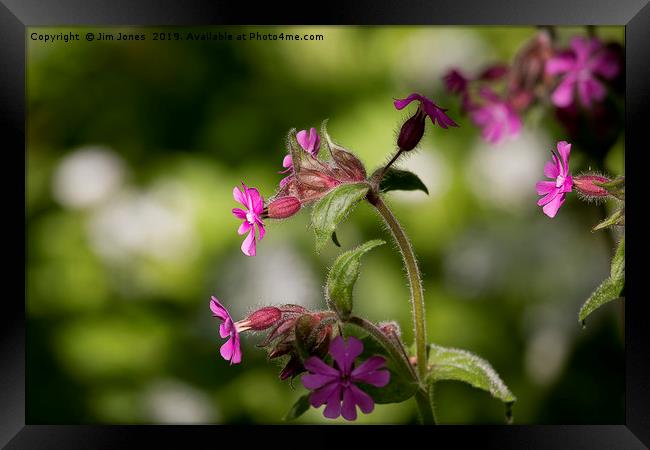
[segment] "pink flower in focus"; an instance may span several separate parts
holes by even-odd
[[[234,323],[229,313],[216,297],[211,296],[210,308],[214,316],[219,318],[223,321],[220,326],[219,330],[221,338],[225,338],[228,337],[228,340],[221,346],[220,351],[221,356],[231,364],[240,364],[242,355],[240,345],[239,332],[243,330]]]
[[[516,137],[519,133],[522,126],[522,122],[515,110],[508,102],[500,99],[494,92],[487,88],[482,88],[480,94],[487,102],[479,106],[474,106],[470,112],[470,116],[473,122],[482,129],[481,135],[484,140],[493,144],[498,144],[508,137]]]
[[[598,78],[612,79],[620,72],[620,66],[615,56],[596,38],[589,39],[580,36],[572,38],[570,49],[558,54],[547,61],[545,70],[547,74],[552,75],[565,74],[551,96],[553,104],[559,107],[566,107],[572,104],[574,100],[574,91],[577,90],[580,103],[585,107],[590,107],[593,101],[600,101],[606,96],[606,88]]]
[[[299,131],[296,135],[296,139],[301,147],[313,157],[316,158],[320,149],[320,137],[316,129],[312,127],[310,130],[308,135],[306,130]],[[282,164],[285,170],[278,173],[283,174],[293,172],[293,165],[292,156],[289,154],[284,157]],[[280,180],[280,187],[283,187],[290,182],[292,175],[290,175]]]
[[[347,420],[353,421],[357,418],[356,406],[367,415],[374,409],[374,401],[369,395],[357,387],[355,383],[365,383],[378,387],[386,386],[390,379],[390,373],[386,370],[378,370],[385,367],[386,361],[382,356],[373,356],[354,368],[354,361],[363,351],[363,345],[361,341],[353,337],[349,337],[347,345],[342,337],[338,336],[330,343],[329,352],[334,361],[334,367],[328,365],[321,359],[315,356],[307,358],[304,362],[304,366],[310,373],[302,376],[302,382],[305,387],[313,391],[310,395],[309,400],[312,406],[317,408],[327,403],[324,413],[325,417],[334,419],[341,415]]]
[[[543,212],[549,217],[553,218],[565,200],[565,194],[572,191],[573,181],[572,177],[569,171],[569,161],[571,145],[565,141],[557,142],[557,149],[559,156],[553,151],[552,160],[547,162],[544,167],[544,174],[554,181],[540,181],[536,183],[537,194],[545,196],[537,201],[537,206],[543,206]]]
[[[428,98],[416,93],[413,93],[404,99],[394,99],[394,107],[399,110],[403,109],[413,101],[417,99],[420,103],[419,108],[427,115],[429,116],[434,126],[437,120],[439,126],[445,129],[449,126],[458,127],[458,125],[450,118],[445,113],[446,109],[441,108]]]
[[[256,188],[249,188],[242,182],[243,190],[236,187],[233,190],[233,198],[247,208],[248,212],[238,208],[233,208],[232,212],[235,217],[244,221],[240,226],[237,233],[241,235],[248,233],[248,235],[243,242],[241,246],[242,252],[248,256],[256,256],[256,226],[259,240],[263,239],[265,232],[264,224],[262,220],[262,216],[264,208],[263,199]]]

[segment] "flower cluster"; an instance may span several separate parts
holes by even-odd
[[[558,117],[565,122],[570,121],[567,126],[574,126],[577,108],[593,109],[596,103],[603,101],[607,91],[606,81],[611,83],[621,72],[621,59],[613,45],[606,45],[596,38],[573,37],[568,48],[557,48],[553,42],[552,35],[547,29],[542,29],[538,34],[522,47],[509,65],[497,64],[489,67],[475,77],[469,77],[457,68],[450,69],[444,77],[447,91],[461,98],[461,111],[468,114],[471,120],[482,130],[481,135],[488,143],[497,144],[509,138],[514,138],[520,133],[523,115],[537,102],[554,104],[558,111]]]
[[[329,311],[312,312],[299,305],[268,306],[258,309],[242,320],[234,322],[228,310],[213,296],[210,302],[210,308],[214,316],[221,320],[219,332],[221,338],[227,338],[220,350],[221,357],[233,364],[239,364],[242,359],[240,333],[247,331],[268,331],[268,336],[257,346],[269,348],[269,360],[289,355],[288,361],[280,373],[281,380],[294,377],[302,372],[309,371],[302,379],[303,386],[313,391],[309,398],[311,405],[317,408],[327,403],[324,413],[325,417],[336,418],[341,415],[348,420],[355,420],[357,416],[356,409],[357,405],[366,414],[373,410],[374,404],[372,397],[360,389],[356,384],[363,383],[378,387],[384,387],[390,381],[390,372],[384,369],[386,362],[385,358],[378,356],[372,356],[356,367],[355,361],[363,351],[363,343],[354,337],[349,338],[347,344],[341,336],[334,337],[333,313]],[[329,366],[323,359],[328,352],[332,358],[335,366]]]

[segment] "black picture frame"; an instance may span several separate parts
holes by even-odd
[[[201,440],[212,448],[224,438],[222,427],[200,426],[65,426],[31,425],[25,423],[25,311],[24,307],[25,277],[26,257],[25,181],[20,172],[26,177],[25,127],[26,26],[129,25],[315,24],[384,25],[624,25],[626,44],[626,179],[633,187],[628,198],[626,234],[633,234],[628,240],[627,256],[639,264],[627,264],[625,345],[626,365],[626,417],[624,425],[498,426],[439,426],[432,429],[409,427],[408,435],[431,434],[431,443],[452,439],[455,447],[472,441],[486,448],[572,448],[636,449],[650,447],[650,359],[648,351],[648,299],[641,295],[639,276],[644,263],[638,234],[642,213],[642,165],[639,160],[641,153],[649,151],[647,125],[650,109],[650,7],[647,0],[578,0],[570,2],[563,0],[528,1],[500,0],[487,3],[467,0],[412,1],[408,3],[398,0],[331,1],[308,4],[279,5],[275,2],[248,4],[241,2],[186,0],[182,2],[142,0],[60,0],[47,2],[36,0],[0,0],[0,125],[4,155],[3,197],[5,257],[5,278],[12,288],[5,292],[0,325],[0,444],[12,449],[33,448],[114,448],[140,446],[136,442],[167,448],[186,446],[198,447]],[[386,433],[402,433],[393,427],[372,427],[372,438],[383,439]],[[271,427],[262,427],[262,433],[244,433],[247,439],[264,439],[276,433]],[[368,431],[368,427],[344,427],[347,435],[352,436],[351,429]],[[312,427],[300,427],[300,435]]]

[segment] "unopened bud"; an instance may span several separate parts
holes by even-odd
[[[421,108],[418,108],[416,114],[407,120],[402,126],[398,137],[397,144],[401,151],[409,151],[416,147],[420,141],[424,133],[426,116]]]
[[[275,307],[264,307],[249,315],[247,318],[237,322],[236,326],[239,331],[251,330],[258,331],[267,329],[276,323],[281,317],[281,311]]]
[[[574,186],[578,192],[588,198],[607,197],[609,194],[608,190],[601,186],[596,185],[595,183],[609,183],[611,180],[601,175],[589,174],[573,177],[573,182]]]
[[[301,208],[301,203],[298,198],[291,196],[284,196],[276,199],[269,203],[267,210],[267,216],[272,219],[280,219],[287,218],[297,213]]]
[[[383,322],[378,324],[379,329],[386,335],[390,337],[394,336],[401,337],[401,331],[398,324],[392,320],[388,322]]]
[[[279,376],[282,381],[288,378],[293,378],[306,370],[303,366],[301,361],[299,357],[295,355],[292,355],[288,362],[282,370]]]

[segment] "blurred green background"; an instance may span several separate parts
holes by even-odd
[[[624,423],[623,304],[617,300],[593,314],[583,330],[576,320],[580,305],[608,273],[614,237],[605,232],[591,233],[589,228],[605,216],[607,206],[586,205],[571,194],[555,219],[548,219],[536,205],[535,184],[555,142],[565,138],[550,112],[539,108],[527,116],[521,137],[496,147],[483,143],[476,128],[458,113],[458,100],[445,94],[441,77],[453,65],[474,73],[491,62],[508,61],[535,32],[535,27],[326,27],[208,28],[195,31],[322,33],[323,41],[152,41],[152,32],[187,32],[186,28],[29,28],[29,33],[80,32],[82,41],[47,43],[28,39],[27,206],[27,423],[279,423],[294,401],[305,392],[298,379],[292,386],[278,380],[279,364],[266,362],[264,352],[254,347],[260,337],[244,335],[244,363],[231,367],[219,355],[218,323],[208,309],[210,295],[216,295],[238,319],[258,305],[290,302],[323,309],[322,288],[327,268],[341,250],[331,245],[315,256],[307,209],[288,221],[269,223],[255,259],[241,254],[231,189],[242,180],[270,197],[279,181],[286,133],[291,128],[317,127],[327,117],[332,138],[357,153],[371,171],[393,151],[396,131],[409,112],[395,110],[391,101],[417,91],[436,99],[462,127],[448,130],[428,127],[421,149],[402,165],[420,176],[431,191],[391,193],[389,201],[412,239],[424,276],[429,339],[437,344],[467,349],[489,360],[518,399],[513,411],[515,423]],[[408,343],[412,336],[406,282],[397,251],[388,244],[367,254],[356,289],[356,311],[375,321],[397,319]],[[437,413],[440,423],[504,423],[504,406],[484,392],[459,383],[447,382],[438,384]],[[336,232],[344,249],[387,234],[373,210],[362,204]],[[586,158],[587,149],[574,146],[571,158],[574,173],[589,166],[615,174],[623,173],[623,135],[605,157],[597,162]],[[359,423],[414,423],[418,419],[414,401],[396,405],[378,405],[370,416],[360,415]],[[147,33],[146,41],[83,41],[87,31]],[[596,28],[599,37],[623,43],[623,27]],[[333,423],[313,408],[297,423]],[[557,36],[562,43],[584,28],[560,28]]]

